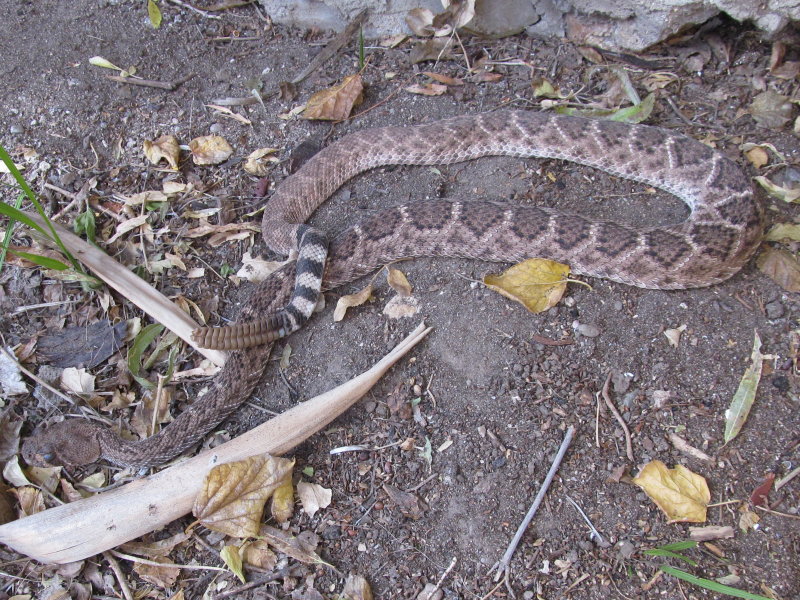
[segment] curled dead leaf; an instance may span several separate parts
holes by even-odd
[[[315,551],[317,543],[312,532],[302,532],[298,536],[294,536],[279,529],[266,525],[262,525],[258,533],[259,538],[268,543],[269,545],[288,556],[306,564],[321,564],[330,566]]]
[[[637,476],[633,479],[633,483],[640,487],[656,504],[666,515],[670,522],[705,522],[707,505],[710,501],[710,493],[705,479],[679,464],[671,470],[662,461],[654,460],[643,467]]]
[[[277,565],[277,556],[270,550],[267,542],[263,540],[256,540],[246,546],[244,552],[244,561],[248,564],[270,571]]]
[[[433,24],[434,14],[430,9],[424,8],[413,8],[405,15],[405,21],[415,36],[426,37],[433,35],[434,31]]]
[[[426,84],[414,84],[406,87],[405,89],[410,93],[429,96],[438,96],[444,94],[448,89],[446,85],[434,83],[428,83]]]
[[[207,474],[204,484],[194,503],[193,513],[199,522],[210,529],[224,533],[233,537],[252,537],[257,536],[265,502],[279,486],[283,484],[286,477],[290,477],[294,461],[265,455],[260,455],[241,461],[216,466]]]
[[[800,199],[800,188],[795,188],[785,187],[775,183],[764,176],[756,176],[754,178],[770,196],[786,202],[797,203]]]
[[[297,492],[304,511],[312,518],[318,510],[329,506],[332,498],[332,491],[318,484],[306,482],[300,482],[297,486]]]
[[[768,90],[759,94],[754,98],[749,110],[750,114],[759,126],[772,129],[781,129],[793,118],[794,106],[789,98],[781,94]]]
[[[277,488],[273,494],[271,506],[271,512],[274,519],[280,524],[287,522],[293,514],[294,510],[294,486],[291,477],[286,477],[283,483]],[[287,344],[287,348],[291,351],[291,347]],[[281,368],[287,368],[282,366]]]
[[[349,117],[353,107],[361,103],[363,99],[363,84],[360,74],[347,76],[339,85],[317,92],[310,97],[302,114],[304,119],[341,121]]]
[[[343,296],[338,300],[334,311],[333,320],[337,322],[341,321],[344,317],[348,308],[358,306],[364,304],[371,296],[373,288],[371,283],[356,293]]]
[[[173,135],[163,135],[153,141],[147,140],[143,141],[143,148],[145,156],[152,164],[158,164],[162,159],[167,161],[171,168],[177,172],[180,154],[180,146],[177,138]]]
[[[523,304],[530,312],[537,313],[545,311],[557,304],[565,291],[570,268],[566,265],[545,259],[529,259],[511,267],[499,275],[488,274],[484,278],[484,285],[508,298]]]
[[[194,163],[198,165],[213,165],[221,163],[228,159],[234,153],[233,149],[230,145],[223,137],[215,135],[201,136],[190,141],[189,145]]]
[[[407,297],[411,296],[413,289],[404,273],[396,268],[388,267],[387,270],[387,282],[391,288],[395,290],[400,296]]]
[[[247,157],[243,164],[244,170],[249,174],[260,177],[266,176],[269,172],[274,164],[278,163],[279,159],[274,155],[278,150],[274,148],[260,148],[250,153]]]

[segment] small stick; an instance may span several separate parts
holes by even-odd
[[[800,472],[800,466],[791,471],[785,476],[779,480],[774,483],[774,490],[777,491],[782,487],[788,483],[797,476]]]
[[[117,560],[112,555],[108,550],[102,554],[108,562],[119,583],[122,594],[126,600],[133,600],[134,597]]]
[[[609,372],[602,390],[602,396],[608,408],[614,415],[624,432],[626,440],[626,454],[628,459],[632,462],[634,461],[630,431],[621,415],[611,400],[609,394],[609,386],[611,379],[611,372]]]
[[[200,9],[195,7],[188,3],[184,2],[181,0],[169,0],[169,2],[188,9],[192,11],[197,13],[206,18],[213,19],[221,19],[221,16],[211,14],[206,11]]]
[[[292,84],[298,84],[320,67],[337,53],[349,40],[362,23],[367,13],[367,9],[362,9],[345,28],[341,33],[336,35],[310,62],[305,69],[292,79]]]
[[[434,588],[428,596],[431,597],[439,590],[442,584],[449,574],[453,569],[457,563],[457,558],[453,557],[449,565],[437,582]]]
[[[160,89],[167,91],[174,91],[178,86],[196,76],[193,73],[174,82],[165,82],[129,77],[125,77],[114,75],[107,75],[107,78],[115,82]]]
[[[574,436],[575,431],[575,427],[571,425],[567,430],[564,439],[541,487],[529,509],[525,517],[518,528],[514,537],[500,561],[491,569],[498,568],[494,580],[496,582],[506,575],[507,575],[510,569],[510,561],[522,537],[539,507],[555,475]]]
[[[103,554],[109,553],[116,557],[124,559],[135,563],[158,567],[162,567],[175,568],[187,570],[211,570],[224,572],[229,571],[224,568],[208,565],[193,565],[170,563],[161,563],[134,555],[124,553],[114,550],[110,550]]]

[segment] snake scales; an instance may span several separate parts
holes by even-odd
[[[691,210],[684,222],[657,227],[638,229],[539,207],[435,200],[386,209],[343,231],[331,243],[320,288],[329,289],[363,276],[378,266],[405,256],[448,256],[512,262],[537,255],[568,263],[574,272],[646,288],[677,289],[713,285],[736,273],[758,247],[762,233],[762,214],[747,177],[730,159],[693,139],[653,127],[521,111],[465,116],[418,126],[367,129],[346,136],[317,154],[299,171],[282,182],[268,202],[264,219],[264,236],[275,250],[287,251],[310,230],[298,226],[329,196],[355,174],[385,164],[434,164],[451,163],[489,155],[556,158],[579,163],[666,190],[683,200]],[[102,459],[120,465],[140,468],[160,464],[193,446],[246,400],[261,377],[272,344],[234,352],[207,392],[159,433],[142,441],[126,441],[108,429],[85,420],[71,419],[36,432],[22,447],[26,461],[78,465]],[[294,263],[290,263],[259,285],[239,316],[240,323],[256,323],[234,331],[231,345],[238,346],[263,340],[265,315],[275,315],[308,298],[297,299],[297,287],[313,287],[313,268],[302,270],[296,286]]]

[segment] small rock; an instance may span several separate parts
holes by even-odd
[[[790,384],[788,378],[782,375],[778,375],[772,377],[772,384],[775,388],[781,392],[785,393],[789,392],[790,388]]]
[[[618,551],[620,555],[623,559],[629,559],[635,551],[635,546],[631,542],[627,540],[623,540],[618,543]]]
[[[784,316],[785,311],[784,307],[778,300],[770,302],[765,305],[765,309],[767,318],[771,320],[779,319]]]
[[[14,124],[9,127],[9,133],[12,134],[20,134],[24,132],[24,128],[18,124]]]
[[[616,371],[613,371],[611,380],[613,384],[613,389],[616,394],[623,394],[628,391],[632,380],[632,375]]]
[[[417,600],[440,600],[443,596],[443,591],[436,586],[435,584],[431,583],[427,583],[422,591],[417,597]]]
[[[621,311],[623,308],[623,304],[621,301],[617,300],[613,303],[613,309],[616,311]]]
[[[573,321],[573,329],[579,334],[585,337],[592,338],[596,337],[600,335],[600,331],[598,327],[594,325],[590,324],[581,323],[577,321]]]

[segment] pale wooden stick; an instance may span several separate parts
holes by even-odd
[[[388,369],[431,331],[422,324],[369,370],[340,386],[293,408],[231,441],[144,479],[136,480],[117,489],[64,505],[0,526],[0,541],[17,551],[45,563],[65,563],[84,559],[109,549],[161,527],[191,511],[194,500],[202,485],[204,476],[213,466],[264,453],[279,454],[287,452],[324,427],[360,399]]]

